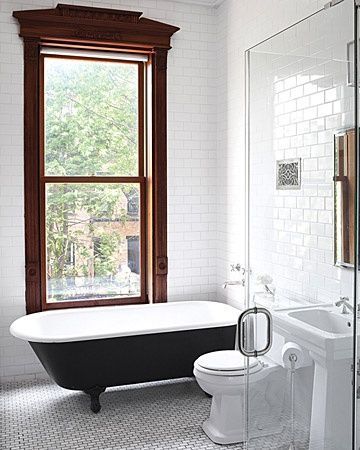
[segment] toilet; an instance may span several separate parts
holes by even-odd
[[[203,424],[203,430],[212,441],[218,444],[231,444],[246,441],[245,420],[246,358],[237,350],[227,350],[204,354],[195,361],[193,373],[201,389],[212,396],[212,400],[210,416]],[[282,420],[281,421],[284,401],[284,369],[265,356],[259,358],[249,358],[249,426],[248,431],[251,438],[263,436],[269,434],[276,434],[283,431]]]

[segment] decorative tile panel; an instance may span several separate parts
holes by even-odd
[[[301,158],[293,158],[295,159],[279,160],[276,163],[276,187],[278,190],[299,189],[301,188]]]

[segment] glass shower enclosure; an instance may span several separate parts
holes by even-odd
[[[359,113],[358,108],[358,6],[353,0],[327,2],[318,12],[246,51],[247,91],[247,268],[247,310],[242,314],[239,325],[239,348],[247,358],[244,413],[243,417],[247,448],[351,450],[360,448],[360,439],[357,435],[358,348],[357,335],[357,284],[358,278],[357,207],[358,181],[357,174]],[[256,360],[261,364],[262,370],[254,370]]]

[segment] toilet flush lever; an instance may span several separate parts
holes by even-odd
[[[246,309],[239,317],[238,322],[238,343],[240,352],[245,356],[250,357],[255,357],[263,355],[267,353],[270,349],[272,345],[272,340],[273,326],[271,313],[265,308],[257,307]],[[254,349],[255,345],[248,346],[248,342],[253,343],[255,342],[254,330],[253,326],[248,327],[249,321],[251,315],[257,315],[261,314],[265,316],[267,321],[267,342],[264,348],[258,350]]]

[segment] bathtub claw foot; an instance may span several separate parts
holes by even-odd
[[[95,387],[88,389],[84,391],[86,394],[90,395],[91,403],[91,408],[92,412],[97,413],[101,410],[100,398],[100,394],[104,392],[107,389],[104,387],[95,386]]]

